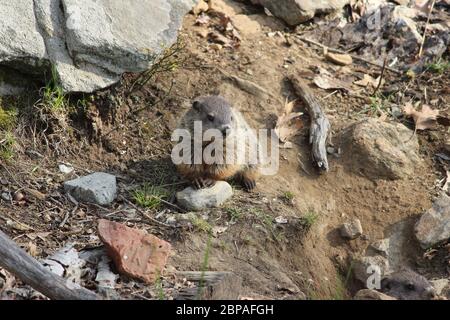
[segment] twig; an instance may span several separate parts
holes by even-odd
[[[383,68],[383,66],[375,62],[366,59],[359,56],[353,55],[341,50],[328,47],[318,42],[299,36],[297,36],[298,39],[305,42],[318,46],[331,52],[337,53],[340,54],[345,54],[351,56],[353,59],[362,61],[368,64],[379,67],[379,68]],[[402,72],[396,69],[389,67],[385,67],[385,69],[395,73],[398,74],[402,74]]]
[[[130,205],[140,213],[146,218],[151,221],[157,224],[168,228],[173,228],[177,226],[172,226],[155,219],[151,217],[145,212],[139,208],[134,204],[130,201],[122,196],[119,197],[125,202]]]
[[[375,95],[376,93],[379,89],[382,83],[384,74],[386,68],[387,60],[387,55],[384,60],[383,65],[381,72],[379,81],[377,86],[374,91],[372,95]]]
[[[67,222],[70,216],[74,214],[78,208],[78,205],[76,205],[72,211],[67,211],[65,216],[63,220],[60,224],[59,226],[60,228],[64,227],[64,226]]]
[[[418,57],[421,57],[423,52],[423,47],[425,42],[426,36],[426,34],[428,27],[431,16],[431,14],[433,10],[435,4],[435,0],[433,0],[431,4],[430,10],[429,10],[427,19],[421,43],[418,55]]]
[[[332,92],[320,99],[320,101],[324,101],[325,100],[331,96],[337,93],[338,92],[340,91],[338,90],[336,90]]]

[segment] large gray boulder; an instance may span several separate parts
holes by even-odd
[[[0,63],[7,66],[30,73],[37,73],[45,62],[46,54],[46,50],[44,40],[36,27],[37,23],[34,11],[33,2],[28,0],[20,0],[16,1],[0,1]]]
[[[329,13],[342,8],[351,1],[349,0],[251,0],[252,3],[261,5],[265,7],[275,16],[283,20],[290,25],[294,26],[312,19],[316,14],[323,13]]]
[[[0,94],[14,90],[18,81],[12,85],[3,74],[12,70],[27,76],[31,74],[41,77],[53,67],[63,89],[67,92],[91,92],[108,86],[118,81],[124,72],[141,72],[149,68],[157,55],[176,41],[178,31],[181,26],[184,15],[192,8],[196,0],[134,0],[130,2],[118,0],[14,0],[16,1],[0,1]]]

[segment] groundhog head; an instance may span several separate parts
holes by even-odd
[[[401,300],[429,300],[436,297],[435,290],[426,278],[409,269],[404,269],[393,273],[384,278],[381,282],[381,291],[386,294]]]
[[[230,135],[233,127],[233,117],[232,108],[231,104],[226,101],[223,97],[219,96],[205,96],[196,98],[193,103],[193,109],[196,114],[195,119],[202,121],[202,128],[203,132],[209,129],[216,129],[220,131],[224,137]]]

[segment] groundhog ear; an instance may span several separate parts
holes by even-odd
[[[200,102],[196,100],[197,101],[194,101],[192,106],[193,108],[194,109],[198,111],[202,110],[201,109],[201,104]]]

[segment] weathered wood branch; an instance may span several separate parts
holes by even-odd
[[[101,298],[95,294],[88,290],[53,273],[40,264],[37,260],[30,256],[13,241],[6,236],[1,230],[0,233],[0,266],[16,276],[24,282],[51,299],[60,300],[96,300]]]
[[[330,128],[330,124],[328,119],[322,110],[322,108],[317,98],[313,94],[311,90],[305,82],[299,78],[293,75],[288,77],[296,93],[302,100],[306,106],[311,119],[310,132],[310,144],[312,144],[312,151],[313,159],[318,168],[325,171],[328,171],[329,167],[327,158],[326,143]]]
[[[185,271],[183,272],[177,272],[177,275],[184,278],[189,281],[195,283],[195,287],[182,289],[176,299],[179,300],[237,300],[242,290],[242,279],[232,272],[221,272],[209,271],[205,272],[197,271]]]

